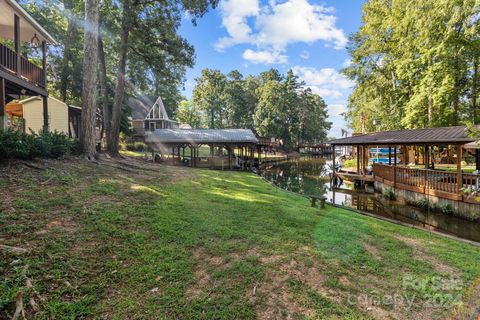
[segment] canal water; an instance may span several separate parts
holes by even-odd
[[[263,165],[259,172],[265,179],[284,189],[297,193],[309,196],[326,196],[328,202],[370,213],[379,216],[411,224],[429,230],[434,230],[466,239],[480,242],[480,223],[468,221],[457,217],[414,207],[400,201],[390,201],[383,198],[381,194],[367,193],[354,191],[352,184],[344,184],[338,188],[331,189],[329,175],[332,171],[331,167],[332,162],[321,157],[304,156],[298,159],[284,161]]]

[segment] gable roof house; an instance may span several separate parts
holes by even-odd
[[[48,95],[46,79],[46,66],[47,44],[54,44],[56,43],[52,36],[14,0],[0,0],[0,40],[10,40],[13,45],[8,45],[9,41],[0,43],[0,130],[8,128],[6,112],[6,105],[13,100],[28,96],[41,96],[42,101],[41,106],[41,111],[43,115],[43,129],[48,129],[49,126]],[[20,49],[22,43],[41,49],[41,62],[37,62],[21,53]]]
[[[128,105],[131,110],[131,117],[130,121],[134,136],[142,136],[149,131],[154,131],[157,129],[172,129],[179,128],[180,124],[176,121],[170,119],[167,113],[161,97],[158,97],[142,95],[137,97],[130,97],[128,100]]]

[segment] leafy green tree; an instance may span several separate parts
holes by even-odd
[[[193,91],[193,103],[199,107],[207,115],[209,128],[223,128],[224,126],[226,106],[225,91],[227,83],[227,77],[218,70],[203,69],[200,77],[196,79],[196,85]]]
[[[358,32],[352,36],[350,50],[352,64],[344,70],[345,74],[357,83],[349,100],[347,119],[356,132],[360,132],[362,128],[361,115],[366,117],[366,130],[410,128],[455,125],[470,119],[478,120],[478,102],[479,21],[479,7],[475,0],[431,0],[425,1],[403,0],[370,0],[364,5],[362,24]],[[382,128],[373,128],[372,119],[381,119]]]
[[[203,115],[201,111],[192,101],[183,100],[179,104],[178,110],[176,116],[176,120],[180,122],[180,123],[184,123],[189,124],[193,128],[199,128],[203,127],[204,121]]]

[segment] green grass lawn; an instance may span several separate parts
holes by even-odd
[[[6,250],[0,251],[0,318],[10,318],[15,310],[15,301],[19,291],[29,318],[50,319],[104,318],[113,319],[290,319],[467,319],[477,306],[480,289],[480,248],[425,232],[362,216],[346,210],[330,207],[323,210],[310,207],[308,199],[274,188],[253,174],[190,169],[147,164],[134,159],[123,162],[122,169],[75,160],[47,161],[48,170],[38,170],[19,165],[0,167],[0,244],[28,249],[28,253],[16,253]],[[31,297],[39,307],[37,311],[28,303]],[[31,280],[33,289],[26,285]]]

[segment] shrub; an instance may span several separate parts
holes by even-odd
[[[442,213],[447,214],[451,214],[453,213],[453,209],[450,203],[446,202],[441,202],[438,206],[438,207]]]
[[[422,198],[416,201],[415,200],[415,205],[418,207],[425,209],[433,209],[434,207],[430,201],[426,198]]]
[[[348,159],[343,162],[343,167],[348,168],[353,168],[357,166],[357,159],[355,158],[351,158],[353,159]]]
[[[136,151],[143,152],[148,150],[148,146],[144,143],[142,142],[136,142],[134,143],[127,143],[126,146],[126,150],[131,151]]]
[[[39,134],[32,133],[28,134],[19,131],[9,130],[4,131],[0,131],[0,159],[10,159],[14,158],[25,159],[31,159],[35,157],[44,157],[57,158],[69,153],[74,149],[75,141],[63,133],[55,132],[43,132]]]
[[[62,156],[68,153],[70,153],[73,148],[74,143],[72,139],[71,139],[66,135],[62,133],[56,132],[44,132],[37,136],[37,140],[43,141],[47,145],[49,149],[49,153],[42,156],[48,157],[57,158]]]
[[[394,190],[391,188],[384,188],[382,191],[383,197],[386,199],[391,200],[395,200],[396,197],[395,194]]]

